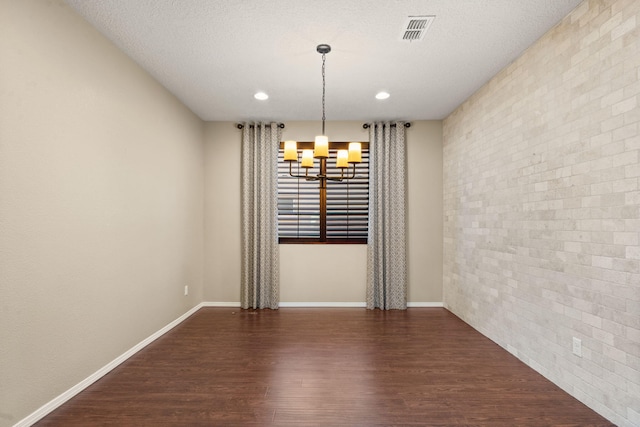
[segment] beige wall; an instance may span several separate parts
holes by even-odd
[[[205,128],[204,160],[205,164],[204,203],[205,230],[204,301],[215,302],[233,302],[239,304],[240,298],[241,244],[240,205],[241,175],[240,171],[241,155],[241,130],[236,129],[235,124],[230,122],[207,122]]]
[[[215,302],[238,302],[240,294],[240,164],[241,132],[230,122],[207,122],[205,154],[206,169],[205,200],[206,235],[205,300]],[[410,302],[442,302],[442,124],[436,121],[417,121],[407,131],[408,175],[408,212],[409,244],[408,262]],[[281,302],[319,302],[364,302],[366,282],[366,245],[280,245]],[[326,133],[334,140],[357,140],[368,141],[368,131],[362,128],[362,122],[327,122]],[[320,122],[292,122],[286,122],[282,138],[310,141],[320,132]]]
[[[444,283],[446,307],[595,410],[621,426],[640,426],[640,107],[640,1],[586,1],[448,117],[444,125],[444,249]],[[572,354],[573,337],[582,341],[582,357]]]
[[[0,0],[0,426],[12,425],[178,317],[202,300],[203,208],[203,123],[163,88],[59,0]],[[189,296],[182,295],[185,284],[192,288]]]
[[[442,190],[443,169],[442,158],[442,121],[414,121],[407,131],[407,157],[408,249],[408,301],[413,302],[443,302],[442,276],[443,270],[443,254],[442,241],[443,237]]]

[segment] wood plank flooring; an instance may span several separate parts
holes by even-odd
[[[609,426],[613,425],[548,381],[445,309],[433,308],[411,308],[405,311],[388,311],[357,309],[288,309],[255,311],[224,308],[204,308],[39,422],[38,426],[488,426],[496,427],[531,426]]]

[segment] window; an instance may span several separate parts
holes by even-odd
[[[283,161],[284,153],[282,142],[278,157],[278,231],[280,243],[366,243],[368,228],[368,196],[369,190],[368,143],[362,142],[362,162],[356,165],[356,178],[340,182],[328,181],[325,192],[319,188],[319,182],[289,176],[289,162]],[[331,142],[329,149],[329,157],[327,161],[327,175],[332,176],[340,176],[340,169],[335,168],[336,151],[347,147],[347,143]],[[300,162],[291,164],[293,175],[305,175],[305,169],[300,167]],[[309,169],[308,174],[313,177],[319,173],[319,160],[315,159],[313,168]],[[298,149],[313,148],[313,142],[298,142]],[[345,175],[352,173],[352,167],[345,170]]]

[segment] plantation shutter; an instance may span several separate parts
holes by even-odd
[[[362,149],[362,163],[356,165],[356,178],[339,182],[327,182],[327,238],[359,239],[366,239],[368,231],[368,196],[369,184],[368,161],[368,149]],[[340,170],[335,168],[336,150],[330,150],[330,157],[327,162],[327,171]],[[352,169],[347,170],[350,175]]]
[[[289,163],[284,161],[283,149],[281,148],[278,155],[278,238],[313,238],[318,239],[320,235],[320,195],[318,182],[295,178],[289,175]],[[297,175],[305,174],[305,169],[300,167],[298,162],[292,164],[292,174]],[[319,165],[309,169],[309,175],[315,175],[319,173]]]

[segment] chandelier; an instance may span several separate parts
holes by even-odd
[[[340,176],[327,176],[327,159],[329,156],[329,139],[325,134],[325,90],[326,86],[325,69],[326,54],[332,50],[329,44],[319,44],[316,49],[318,53],[322,54],[322,135],[315,136],[314,149],[303,149],[300,167],[305,168],[305,175],[294,175],[292,172],[292,164],[298,161],[297,141],[284,141],[284,160],[289,162],[289,175],[296,178],[303,178],[308,181],[319,181],[319,188],[326,189],[326,181],[341,181],[355,178],[356,170],[356,164],[361,162],[361,144],[358,142],[350,142],[347,149],[337,149],[336,165],[341,171]],[[320,164],[319,173],[316,175],[309,175],[309,168],[314,168],[314,159],[319,159]],[[345,169],[349,169],[349,165],[353,165],[353,170],[351,175],[345,173]]]

